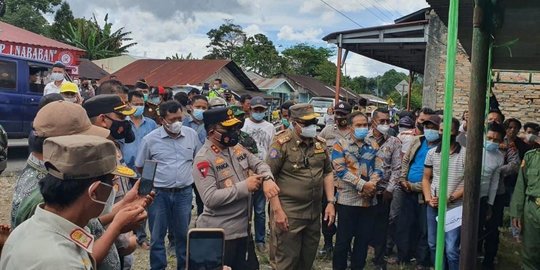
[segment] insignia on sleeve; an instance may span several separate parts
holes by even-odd
[[[232,182],[231,178],[229,178],[225,180],[224,184],[226,188],[232,187],[233,186],[233,182]]]
[[[209,169],[210,165],[208,161],[202,161],[196,164],[197,168],[201,174],[201,175],[204,179],[208,174]]]
[[[270,158],[274,159],[278,157],[279,155],[279,153],[277,149],[273,148],[272,148],[269,154],[270,156]]]

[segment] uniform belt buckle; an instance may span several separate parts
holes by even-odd
[[[535,200],[535,204],[540,207],[540,197],[537,197]]]

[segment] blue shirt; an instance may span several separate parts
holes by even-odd
[[[427,140],[424,139],[419,149],[418,149],[413,161],[409,169],[408,176],[408,181],[412,183],[417,183],[422,181],[424,169],[424,164],[426,157],[427,153],[430,149],[434,147],[429,147]]]
[[[171,138],[162,126],[156,129],[142,139],[142,143],[135,162],[135,166],[141,168],[143,167],[145,160],[152,160],[157,162],[156,174],[154,180],[154,187],[163,188],[182,188],[191,185],[193,182],[192,172],[193,168],[193,161],[196,154],[202,146],[197,136],[197,134],[193,129],[183,126],[180,135],[176,138]]]
[[[140,126],[137,128],[135,124],[129,119],[130,124],[131,122],[132,129],[135,135],[135,139],[132,143],[126,144],[121,144],[122,148],[122,152],[124,161],[127,166],[135,170],[135,161],[138,151],[138,150],[141,145],[143,137],[145,136],[158,127],[155,121],[147,117],[143,117]]]
[[[189,127],[195,130],[202,145],[203,143],[204,145],[207,134],[206,131],[204,127],[204,123],[198,124],[195,122],[191,116],[186,116],[183,120],[183,125],[187,127]]]

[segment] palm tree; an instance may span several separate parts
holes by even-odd
[[[112,23],[108,22],[108,13],[104,20],[105,24],[101,29],[94,14],[93,20],[80,19],[76,19],[74,23],[69,25],[64,33],[64,37],[67,42],[72,45],[85,50],[87,58],[91,60],[101,59],[111,57],[118,56],[122,54],[127,53],[129,48],[137,44],[136,42],[131,42],[133,39],[129,36],[132,32],[124,32],[124,27],[112,32]]]

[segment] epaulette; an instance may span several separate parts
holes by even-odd
[[[287,131],[289,130],[285,130],[278,132],[276,135],[276,140],[278,144],[282,145],[290,141],[291,139],[291,137],[289,133]]]
[[[323,138],[319,136],[316,136],[316,139],[321,142],[326,143],[326,139]]]

